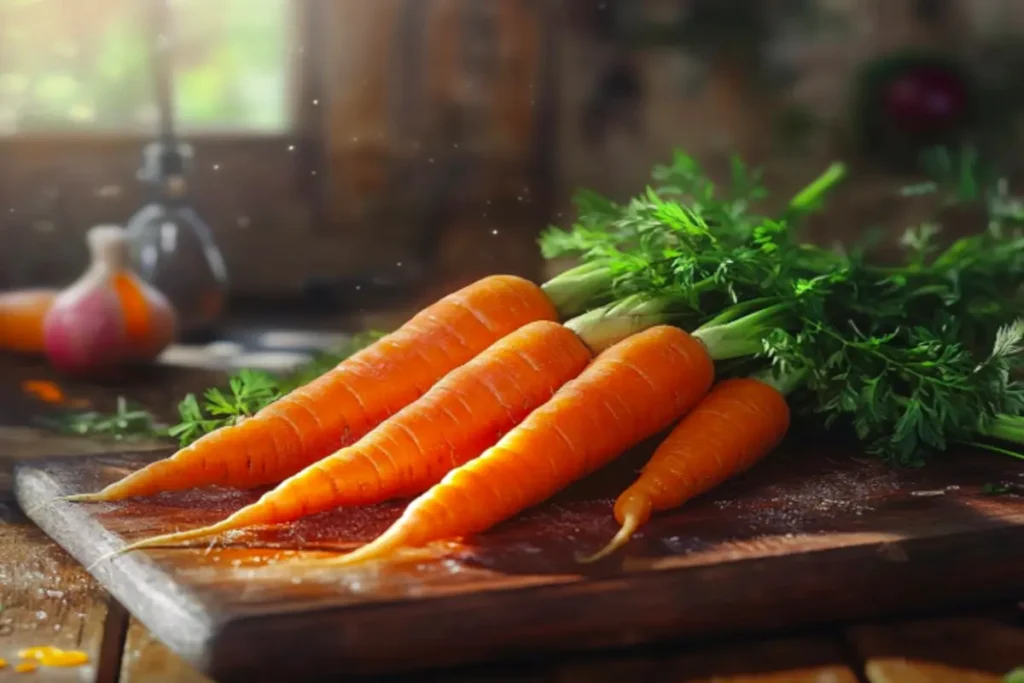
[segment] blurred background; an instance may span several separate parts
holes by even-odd
[[[652,164],[666,162],[675,147],[695,156],[714,177],[726,177],[730,154],[766,168],[765,183],[780,202],[836,159],[849,163],[852,173],[807,236],[820,241],[843,239],[870,227],[905,226],[915,205],[892,192],[910,176],[918,150],[937,141],[968,139],[1012,176],[1016,171],[1024,59],[1024,3],[1010,0],[107,0],[0,0],[0,289],[68,285],[89,262],[84,234],[95,224],[159,221],[141,211],[173,194],[202,233],[206,256],[223,261],[229,305],[341,311],[383,305],[392,300],[421,302],[485,273],[505,271],[542,279],[546,270],[535,241],[541,228],[572,221],[571,193],[583,186],[622,200],[644,187]]]

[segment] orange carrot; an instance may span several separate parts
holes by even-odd
[[[447,296],[420,312],[396,331],[350,357],[324,375],[272,403],[244,422],[211,432],[169,458],[151,464],[96,493],[68,497],[80,501],[109,501],[216,484],[238,488],[251,488],[279,482],[359,438],[429,390],[437,381],[512,331],[536,320],[557,320],[557,311],[538,285],[512,275],[489,276]]]
[[[613,511],[621,529],[606,547],[583,561],[594,561],[610,554],[624,545],[638,528],[648,521],[653,511],[671,509],[708,490],[752,466],[775,448],[786,434],[790,423],[790,413],[784,393],[766,382],[751,378],[721,380],[702,401],[671,432],[656,450],[636,481],[618,497]]]
[[[199,529],[155,537],[127,546],[124,551],[179,542],[250,525],[283,523],[343,505],[360,505],[422,493],[440,480],[450,470],[479,455],[585,368],[593,356],[574,332],[554,322],[540,321],[528,324],[500,340],[469,362],[448,374],[427,393],[372,430],[358,442],[316,462],[220,523]]]
[[[443,480],[411,503],[398,521],[371,543],[334,562],[346,564],[383,557],[408,546],[421,546],[434,541],[457,538],[480,532],[526,508],[538,504],[568,484],[608,463],[623,451],[663,429],[693,407],[710,388],[714,374],[712,359],[699,341],[680,329],[659,325],[632,336],[601,353],[578,377],[565,384],[557,393],[479,457],[449,472]]]
[[[29,354],[43,354],[44,348],[43,321],[47,312],[59,293],[59,290],[40,288],[0,292],[0,349]]]

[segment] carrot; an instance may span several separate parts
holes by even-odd
[[[36,288],[30,289],[0,292],[0,349],[29,354],[41,354],[45,351],[43,327],[43,321],[47,312],[59,293],[56,289]]]
[[[352,356],[317,379],[275,401],[247,420],[209,433],[167,459],[153,463],[98,492],[68,497],[78,501],[110,501],[214,484],[239,488],[252,488],[282,481],[317,460],[356,440],[429,390],[437,381],[509,333],[530,322],[540,320],[557,320],[557,311],[538,285],[512,275],[489,276],[449,295],[418,313],[399,329]]]
[[[653,511],[671,509],[708,490],[752,466],[775,448],[787,432],[790,422],[790,413],[784,393],[767,382],[752,378],[721,380],[702,401],[670,433],[655,451],[636,481],[618,497],[613,512],[622,529],[603,549],[582,561],[590,562],[607,556],[623,546],[637,529],[648,521]]]
[[[422,397],[376,427],[354,445],[342,449],[289,478],[254,503],[240,510],[221,522],[204,528],[146,539],[126,547],[125,551],[183,541],[250,525],[283,523],[343,505],[357,505],[419,494],[438,482],[448,471],[479,455],[585,368],[593,356],[582,341],[567,328],[551,321],[538,321],[526,325],[502,339],[464,365],[448,374]]]
[[[609,462],[620,453],[665,428],[695,405],[710,387],[714,376],[713,362],[701,343],[679,328],[657,326],[634,335],[601,353],[578,377],[570,381],[481,456],[449,472],[442,481],[413,501],[398,520],[374,541],[334,562],[346,565],[385,556],[408,546],[421,546],[437,540],[454,539],[482,531],[528,507],[538,504],[565,486]]]

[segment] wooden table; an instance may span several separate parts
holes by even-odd
[[[881,623],[838,623],[796,633],[762,633],[731,641],[670,643],[654,648],[569,655],[556,660],[490,664],[467,670],[426,672],[406,679],[438,681],[500,681],[511,683],[626,681],[806,681],[842,683],[997,682],[1014,667],[1024,667],[1024,607],[1007,605],[968,605],[959,613],[906,615],[898,620]],[[101,452],[110,446],[92,441],[52,436],[28,426],[46,408],[19,395],[20,381],[51,376],[42,364],[0,357],[0,657],[11,659],[19,648],[38,644],[86,650],[92,660],[87,669],[42,669],[30,675],[42,680],[134,683],[206,680],[152,637],[76,563],[25,519],[12,500],[9,459],[61,454]],[[122,390],[164,415],[183,392],[201,389],[219,381],[207,370],[181,367],[159,369],[132,387],[65,385],[70,394],[91,399],[98,408],[108,407]],[[20,679],[9,667],[0,671],[0,682]],[[204,355],[181,349],[173,358],[192,358]]]

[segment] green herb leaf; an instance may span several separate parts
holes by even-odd
[[[90,435],[107,437],[119,440],[143,437],[163,438],[166,434],[165,428],[157,423],[152,415],[140,407],[132,404],[123,395],[116,398],[116,409],[111,415],[93,411],[69,414],[43,423],[58,432],[73,435]]]

